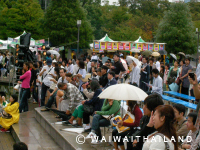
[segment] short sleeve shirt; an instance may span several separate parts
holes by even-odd
[[[114,74],[117,74],[117,76],[120,72],[121,70],[122,72],[126,71],[123,65],[120,61],[118,61],[114,63],[115,69],[112,70],[116,73]]]
[[[186,66],[185,63],[182,68],[182,76],[186,75],[190,69],[191,70],[192,70],[192,66],[190,65]],[[188,77],[185,77],[183,80],[183,87],[185,88],[189,88],[189,84],[190,85]]]

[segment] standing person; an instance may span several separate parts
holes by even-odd
[[[178,150],[178,139],[174,125],[175,115],[173,108],[169,105],[159,105],[155,110],[154,115],[152,111],[151,117],[147,126],[152,127],[154,127],[157,131],[148,136],[148,140],[144,143],[142,150],[156,149],[163,150],[167,149],[174,150]],[[173,137],[175,140],[170,141]],[[155,140],[152,140],[153,139]],[[169,146],[166,146],[167,145]]]
[[[36,84],[37,76],[38,72],[39,74],[39,69],[37,64],[36,62],[33,66],[33,72],[34,70],[33,75],[33,87],[34,85],[33,92],[33,97],[34,103],[33,101],[34,105],[36,103],[38,103],[38,88]]]
[[[116,72],[115,73],[115,77],[117,81],[119,77],[120,78],[121,78],[123,73],[127,72],[126,71],[123,65],[120,61],[120,59],[119,54],[115,53],[117,54],[114,54],[114,66],[111,67],[112,71]]]
[[[184,94],[189,95],[189,89],[190,83],[189,82],[188,75],[192,70],[192,66],[190,64],[190,60],[191,59],[187,58],[185,60],[185,66],[184,64],[182,68],[180,80],[182,80],[182,82],[181,93]]]
[[[92,61],[97,62],[99,58],[94,51],[91,58]]]
[[[199,58],[199,63],[196,70],[197,81],[200,82],[200,55],[199,57],[198,60]]]
[[[107,73],[108,67],[106,66],[102,66],[101,69],[101,77],[99,79],[99,83],[101,87],[105,87],[108,82]]]
[[[86,60],[86,65],[87,73],[90,73],[91,67],[90,57],[87,57]]]
[[[14,59],[13,52],[9,53],[11,54],[10,59],[10,65],[14,65],[15,64]]]
[[[82,79],[85,79],[86,73],[85,66],[83,65],[85,65],[83,61],[82,60],[78,62],[80,63],[78,64],[79,68],[77,76],[79,79],[79,89],[82,93],[83,90],[82,85],[84,82],[83,83]]]
[[[52,83],[52,81],[50,81],[50,79],[52,76],[55,76],[54,67],[52,65],[52,61],[50,58],[46,60],[47,64],[47,65],[43,67],[39,75],[41,76],[43,75],[42,87],[41,98],[41,106],[44,106],[45,104],[45,98],[47,90],[48,90]],[[49,76],[50,78],[48,78]]]
[[[150,73],[150,81],[151,85],[153,82],[152,69],[156,69],[156,64],[155,66],[153,58],[151,58],[149,59]]]
[[[156,63],[156,67],[160,73],[160,69],[161,65],[160,67],[161,58],[159,57]]]
[[[140,81],[140,86],[139,86],[143,91],[147,92],[148,90],[148,88],[145,83],[142,82],[150,83],[149,82],[150,68],[148,64],[147,65],[148,61],[148,58],[147,57],[143,57],[142,61],[143,63],[143,65],[141,67],[141,71],[140,76],[141,74]]]
[[[82,59],[78,59],[77,58],[76,63],[74,66],[74,75],[78,74],[79,68],[79,61]]]
[[[72,59],[69,59],[68,62],[68,68],[67,73],[71,73],[73,76],[74,70],[74,66],[72,62]]]
[[[19,84],[21,84],[20,101],[19,111],[21,114],[22,110],[24,112],[28,111],[28,95],[30,90],[30,86],[31,72],[29,69],[29,65],[27,62],[23,64],[23,68],[25,72],[21,77],[20,75],[20,80],[24,80],[21,82],[22,81],[18,81]]]
[[[164,73],[163,82],[164,83],[163,86],[163,90],[166,91],[167,89],[167,81],[169,70],[169,64],[165,64],[165,69]]]
[[[42,61],[41,56],[41,51],[38,51],[37,58],[38,61]]]
[[[139,81],[140,77],[139,79],[140,73],[140,69],[138,65],[133,61],[133,66],[132,70],[130,74],[130,81],[129,82],[130,84],[138,87],[139,85]]]

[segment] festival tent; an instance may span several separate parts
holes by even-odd
[[[99,40],[95,40],[98,42],[115,42],[110,38],[109,38],[107,34],[101,39]],[[93,49],[93,43],[91,43],[90,46],[91,49]]]
[[[133,42],[138,43],[145,43],[145,42],[141,37],[140,35],[139,38],[135,41]]]

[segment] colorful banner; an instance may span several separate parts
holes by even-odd
[[[13,42],[13,38],[9,38],[8,36],[8,41],[9,41]]]
[[[107,50],[112,50],[112,44],[113,43],[109,42],[107,44]]]
[[[119,42],[118,45],[118,50],[124,50],[124,46],[123,43]]]
[[[100,48],[101,50],[105,50],[106,48],[106,43],[105,42],[101,42],[100,44]]]
[[[153,45],[155,44],[148,44],[148,50],[153,51],[154,47]]]
[[[99,49],[99,42],[94,42],[94,47],[95,49]]]
[[[35,45],[43,45],[45,42],[45,40],[43,39],[41,40],[35,40]]]
[[[159,49],[159,45],[158,44],[154,44],[154,51],[158,51]]]
[[[118,44],[119,43],[115,42],[113,44],[113,50],[118,50]]]
[[[7,43],[4,43],[0,42],[0,49],[7,49]]]
[[[159,46],[159,50],[164,50],[164,44],[160,44]]]
[[[126,50],[130,50],[130,43],[128,42],[129,43],[124,43],[124,49]]]
[[[143,51],[148,50],[148,45],[145,43],[143,43]]]
[[[104,53],[104,50],[99,49],[99,53]]]
[[[141,43],[137,43],[137,49],[142,50],[142,44]]]
[[[136,49],[137,47],[136,43],[131,43],[131,49]]]

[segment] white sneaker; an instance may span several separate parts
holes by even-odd
[[[96,137],[96,134],[92,132],[90,132],[85,139],[93,138]]]
[[[86,125],[84,129],[85,130],[91,129],[90,123],[89,125]]]

